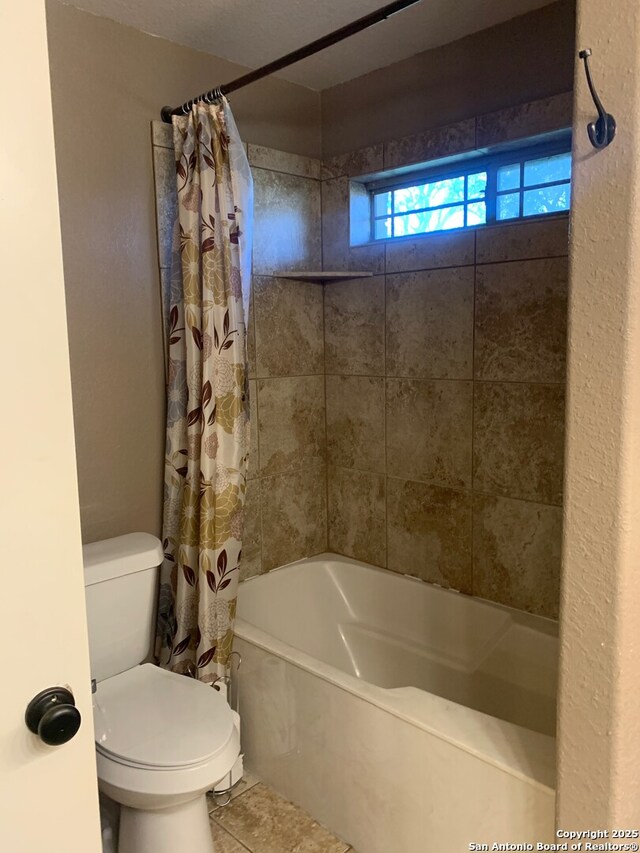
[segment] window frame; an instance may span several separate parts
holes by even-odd
[[[497,225],[544,219],[554,216],[566,216],[570,210],[523,216],[524,191],[568,184],[571,186],[571,179],[524,186],[524,166],[526,162],[562,154],[571,154],[571,137],[565,137],[535,144],[512,146],[502,150],[489,153],[475,154],[439,165],[417,169],[400,176],[385,177],[366,183],[370,201],[370,241],[376,243],[423,237],[439,234],[471,230]],[[389,218],[393,219],[399,216],[451,207],[462,206],[466,222],[467,205],[484,200],[486,208],[486,222],[478,225],[465,225],[454,228],[429,231],[408,235],[375,237],[375,223]],[[416,186],[427,183],[461,177],[465,178],[465,195],[463,201],[406,211],[401,214],[393,214],[393,196],[391,215],[375,216],[375,197],[383,193]],[[520,182],[518,188],[497,192],[497,175],[499,167],[518,163],[520,167]],[[519,193],[519,216],[506,219],[496,219],[497,200],[500,195],[514,194]],[[467,199],[468,176],[486,170],[487,180],[484,198]]]

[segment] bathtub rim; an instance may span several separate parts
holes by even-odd
[[[555,794],[556,751],[555,738],[497,718],[415,687],[383,688],[349,674],[279,639],[240,617],[236,617],[234,635],[315,676],[440,739],[548,793]],[[268,584],[268,576],[307,565],[336,560],[391,575],[398,579],[424,584],[421,580],[331,552],[324,552],[275,568],[267,573],[245,579],[239,586],[260,581]],[[475,599],[480,603],[526,617],[532,615],[483,599]],[[548,625],[549,633],[554,633],[555,620],[535,616]],[[433,585],[440,592],[451,595],[462,595],[456,591]]]

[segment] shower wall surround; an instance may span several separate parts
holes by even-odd
[[[557,617],[561,541],[568,224],[566,216],[462,232],[351,247],[349,243],[349,181],[355,176],[570,127],[572,99],[568,93],[334,157],[325,162],[248,144],[255,185],[254,277],[249,336],[250,385],[253,429],[242,574],[245,578],[315,553],[329,550],[545,616]],[[161,278],[167,279],[175,174],[170,127],[153,122]],[[323,285],[277,277],[277,271],[321,269],[369,270],[374,277]]]
[[[548,617],[557,617],[561,543],[567,289],[568,216],[356,247],[349,247],[349,178],[536,135],[571,126],[571,94],[553,97],[332,158],[323,168],[323,248],[325,269],[370,269],[373,278],[328,284],[325,289],[325,321],[329,550]]]
[[[319,160],[248,144],[248,155],[254,177],[255,207],[253,263],[253,289],[248,340],[252,433],[252,449],[249,466],[242,576],[247,577],[327,549],[327,508],[323,315],[323,290],[321,285],[275,277],[274,271],[321,269],[321,164]],[[172,225],[175,215],[175,168],[171,126],[154,121],[152,127],[158,225],[160,274],[164,295],[169,276]]]

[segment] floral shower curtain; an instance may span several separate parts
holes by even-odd
[[[219,104],[195,104],[188,115],[172,118],[177,172],[178,214],[174,238],[170,303],[166,319],[168,356],[168,396],[163,530],[164,560],[161,570],[156,651],[161,666],[211,682],[224,673],[232,644],[242,538],[249,436],[249,412],[245,332],[250,286],[252,194],[251,171],[226,98]]]

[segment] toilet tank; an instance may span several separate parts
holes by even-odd
[[[157,592],[158,568],[164,558],[160,540],[151,534],[133,533],[86,545],[83,549],[84,572],[90,655],[92,677],[100,681],[136,666],[148,657],[152,649]]]

